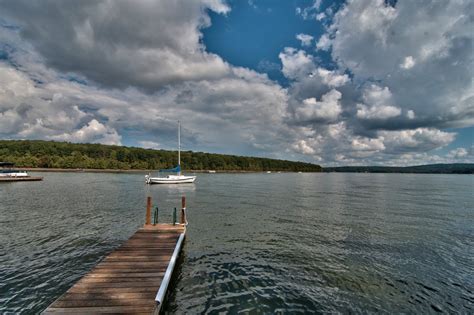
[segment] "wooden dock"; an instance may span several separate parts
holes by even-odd
[[[0,177],[0,182],[11,182],[30,181],[39,181],[43,180],[43,177],[34,176],[22,177],[16,177],[10,176],[8,177]]]
[[[185,200],[183,196],[180,223],[173,224],[151,224],[151,200],[149,196],[147,204],[146,224],[141,228],[126,242],[107,256],[94,268],[44,311],[45,314],[158,314],[163,303],[170,280],[185,237],[186,224]]]

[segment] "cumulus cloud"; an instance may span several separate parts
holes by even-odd
[[[369,107],[363,104],[357,104],[357,111],[356,116],[361,119],[386,119],[399,116],[401,114],[401,110],[397,107],[384,105],[380,106],[375,106]]]
[[[407,70],[412,68],[415,65],[415,61],[413,57],[411,56],[407,56],[400,65],[400,67]]]
[[[133,145],[148,145],[158,140],[163,148],[174,147],[176,120],[181,119],[186,129],[182,138],[189,148],[199,143],[198,149],[217,152],[238,153],[254,152],[257,147],[270,156],[282,151],[280,142],[286,132],[284,123],[287,98],[285,89],[270,80],[267,76],[248,69],[230,66],[217,55],[209,55],[202,46],[200,29],[210,24],[207,8],[223,14],[229,9],[219,1],[186,2],[181,4],[161,3],[133,5],[121,2],[94,2],[78,7],[70,3],[46,3],[45,7],[59,5],[61,9],[48,13],[46,8],[36,8],[21,2],[7,4],[5,12],[20,26],[20,31],[0,27],[0,41],[17,49],[8,53],[8,59],[0,63],[0,87],[0,136],[11,138],[51,139],[81,142],[122,143],[124,136],[134,139]],[[50,13],[58,21],[45,20],[45,29],[51,29],[51,34],[38,34],[33,21],[43,20]],[[202,75],[195,69],[181,70],[194,66],[197,59],[206,61],[200,64]],[[129,55],[125,59],[117,59],[114,49]],[[141,21],[127,29],[125,25],[128,21]],[[146,53],[126,52],[127,46]],[[87,53],[88,46],[98,48],[96,52]],[[106,16],[95,10],[115,12]],[[162,56],[161,52],[175,56],[169,58]],[[214,68],[214,61],[224,66]],[[53,23],[65,23],[60,28]],[[45,60],[50,68],[42,66]],[[140,22],[144,28],[138,32]],[[31,19],[21,19],[31,14]],[[52,47],[42,47],[51,42]],[[144,72],[140,70],[142,66],[148,69]],[[114,71],[126,71],[120,75]],[[183,6],[187,8],[182,15]]]
[[[301,34],[297,34],[296,37],[301,43],[301,45],[306,47],[310,46],[313,39],[313,36],[307,34],[299,33]]]
[[[296,10],[296,14],[301,16],[305,20],[309,19],[313,19],[317,17],[319,11],[321,6],[322,0],[314,0],[311,6],[304,8],[297,7]]]
[[[141,147],[151,149],[160,149],[160,144],[156,142],[152,141],[140,141],[138,142]]]
[[[440,130],[429,128],[418,128],[413,130],[385,131],[379,131],[378,133],[379,137],[383,138],[384,143],[390,152],[394,153],[407,152],[425,152],[437,148],[444,147],[453,141],[456,134],[452,132],[445,132]]]
[[[329,50],[332,44],[331,40],[327,34],[323,34],[318,41],[316,45],[316,47],[318,50],[322,50],[326,51]]]
[[[2,13],[21,27],[21,35],[30,41],[45,59],[47,64],[63,72],[74,72],[79,73],[105,86],[114,87],[122,87],[133,86],[153,91],[163,86],[187,80],[216,79],[226,75],[230,71],[229,65],[216,55],[206,52],[201,42],[202,35],[200,29],[211,24],[206,9],[225,15],[230,9],[223,1],[215,0],[191,1],[182,0],[173,2],[165,1],[143,2],[139,4],[126,1],[91,1],[79,4],[74,2],[44,2],[18,1],[2,3]]]
[[[316,20],[321,21],[325,18],[326,18],[326,14],[324,12],[320,12],[322,13],[319,13],[315,16]]]
[[[313,77],[316,74],[320,77],[323,83],[329,87],[338,87],[342,86],[348,82],[350,80],[347,74],[340,74],[334,71],[331,71],[320,67],[315,70],[312,74]]]
[[[448,157],[456,159],[463,158],[464,158],[468,155],[468,151],[464,148],[459,148],[452,150],[448,153]]]
[[[383,140],[384,139],[376,138],[374,139],[359,137],[354,138],[351,143],[352,148],[356,151],[370,151],[375,152],[385,150],[385,146]]]
[[[286,47],[283,52],[279,53],[279,57],[282,63],[283,68],[282,69],[283,74],[288,78],[293,79],[303,76],[307,76],[311,73],[315,66],[313,62],[313,57],[302,50],[298,50],[290,47]]]
[[[389,2],[381,0],[364,0],[360,1],[347,1],[326,26],[328,31],[316,42],[316,49],[329,51],[340,73],[346,70],[352,77],[338,89],[341,93],[341,112],[338,117],[343,123],[344,128],[323,128],[315,123],[312,127],[322,138],[326,160],[331,160],[335,163],[359,163],[365,160],[381,163],[416,163],[416,158],[423,162],[446,161],[455,156],[454,151],[445,156],[429,155],[432,150],[444,147],[455,141],[456,133],[443,131],[447,126],[460,128],[474,124],[474,90],[471,85],[473,57],[472,53],[473,33],[466,31],[474,26],[466,13],[473,9],[469,1],[458,1],[441,4]],[[298,99],[317,99],[326,92],[322,80],[312,81],[302,75],[292,83],[290,96],[297,98],[293,104],[299,104]],[[338,135],[337,143],[332,135]]]
[[[118,135],[117,131],[111,128],[106,126],[95,119],[93,119],[85,126],[71,133],[65,133],[49,137],[50,139],[55,140],[65,141],[72,142],[81,142],[92,143],[97,142],[105,144],[116,145],[120,145],[121,136]]]
[[[391,105],[392,101],[392,94],[387,87],[382,88],[374,84],[372,84],[364,90],[363,95],[363,100],[365,104],[357,104],[357,111],[356,116],[361,119],[373,119],[380,120],[387,119],[399,116],[401,113],[401,109],[395,106]]]
[[[341,111],[340,99],[342,94],[338,90],[333,89],[327,93],[323,95],[321,101],[317,101],[314,97],[310,98],[304,100],[302,106],[296,109],[296,118],[301,121],[333,121],[337,119],[342,110]]]
[[[376,80],[379,85],[388,87],[393,95],[394,103],[403,110],[414,110],[417,114],[417,123],[438,128],[470,126],[474,123],[474,90],[471,83],[473,58],[472,50],[473,34],[470,30],[474,27],[472,19],[467,12],[472,12],[473,7],[471,1],[448,1],[442,4],[419,3],[398,1],[391,5],[385,0],[363,0],[361,1],[348,1],[335,15],[332,23],[324,36],[330,36],[332,45],[331,54],[333,59],[342,69],[346,69],[354,75],[355,82],[363,82],[367,80]]]
[[[312,147],[308,145],[306,140],[300,140],[293,144],[293,148],[298,152],[302,154],[309,155],[316,153],[315,152],[315,151]]]

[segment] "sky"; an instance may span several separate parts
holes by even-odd
[[[370,0],[346,1],[197,0],[121,1],[0,0],[0,139],[32,139],[111,144],[160,149],[176,149],[177,121],[182,121],[182,145],[184,150],[297,160],[329,166],[356,165],[415,165],[433,163],[474,163],[474,98],[473,71],[474,4],[467,0],[445,1],[420,1]]]

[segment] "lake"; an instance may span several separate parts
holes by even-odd
[[[375,312],[434,313],[439,312],[474,313],[474,175],[311,173],[251,174],[199,174],[195,184],[176,186],[145,186],[143,174],[51,173],[32,174],[44,176],[43,182],[0,183],[0,313],[37,313],[42,311],[108,254],[132,235],[145,221],[146,195],[152,196],[154,205],[160,206],[160,220],[171,221],[173,207],[180,207],[180,196],[186,195],[189,227],[181,258],[164,310],[169,313],[233,313],[269,314]]]

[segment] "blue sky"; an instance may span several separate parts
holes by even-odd
[[[98,1],[81,3],[57,1],[20,1],[0,1],[0,137],[8,139],[43,139],[78,142],[94,142],[154,148],[174,149],[176,140],[176,120],[183,121],[183,146],[189,150],[301,160],[326,165],[404,165],[474,161],[474,109],[472,35],[473,22],[467,14],[473,8],[469,1],[425,2],[413,3],[378,0],[343,1],[246,1],[198,0],[119,2]]]
[[[278,80],[280,84],[286,84],[287,81],[280,71],[281,65],[278,55],[285,47],[296,47],[300,44],[295,35],[301,33],[311,35],[318,39],[325,31],[323,25],[303,18],[295,13],[298,7],[307,7],[312,5],[312,1],[256,1],[252,2],[242,1],[232,1],[228,3],[232,9],[228,15],[221,15],[211,12],[212,26],[203,30],[203,41],[208,51],[218,54],[233,65],[251,68],[256,71],[268,73],[271,79]],[[272,63],[276,69],[270,71],[261,65],[266,62]],[[325,53],[320,53],[323,63],[330,63]],[[302,49],[314,50],[313,46]]]

